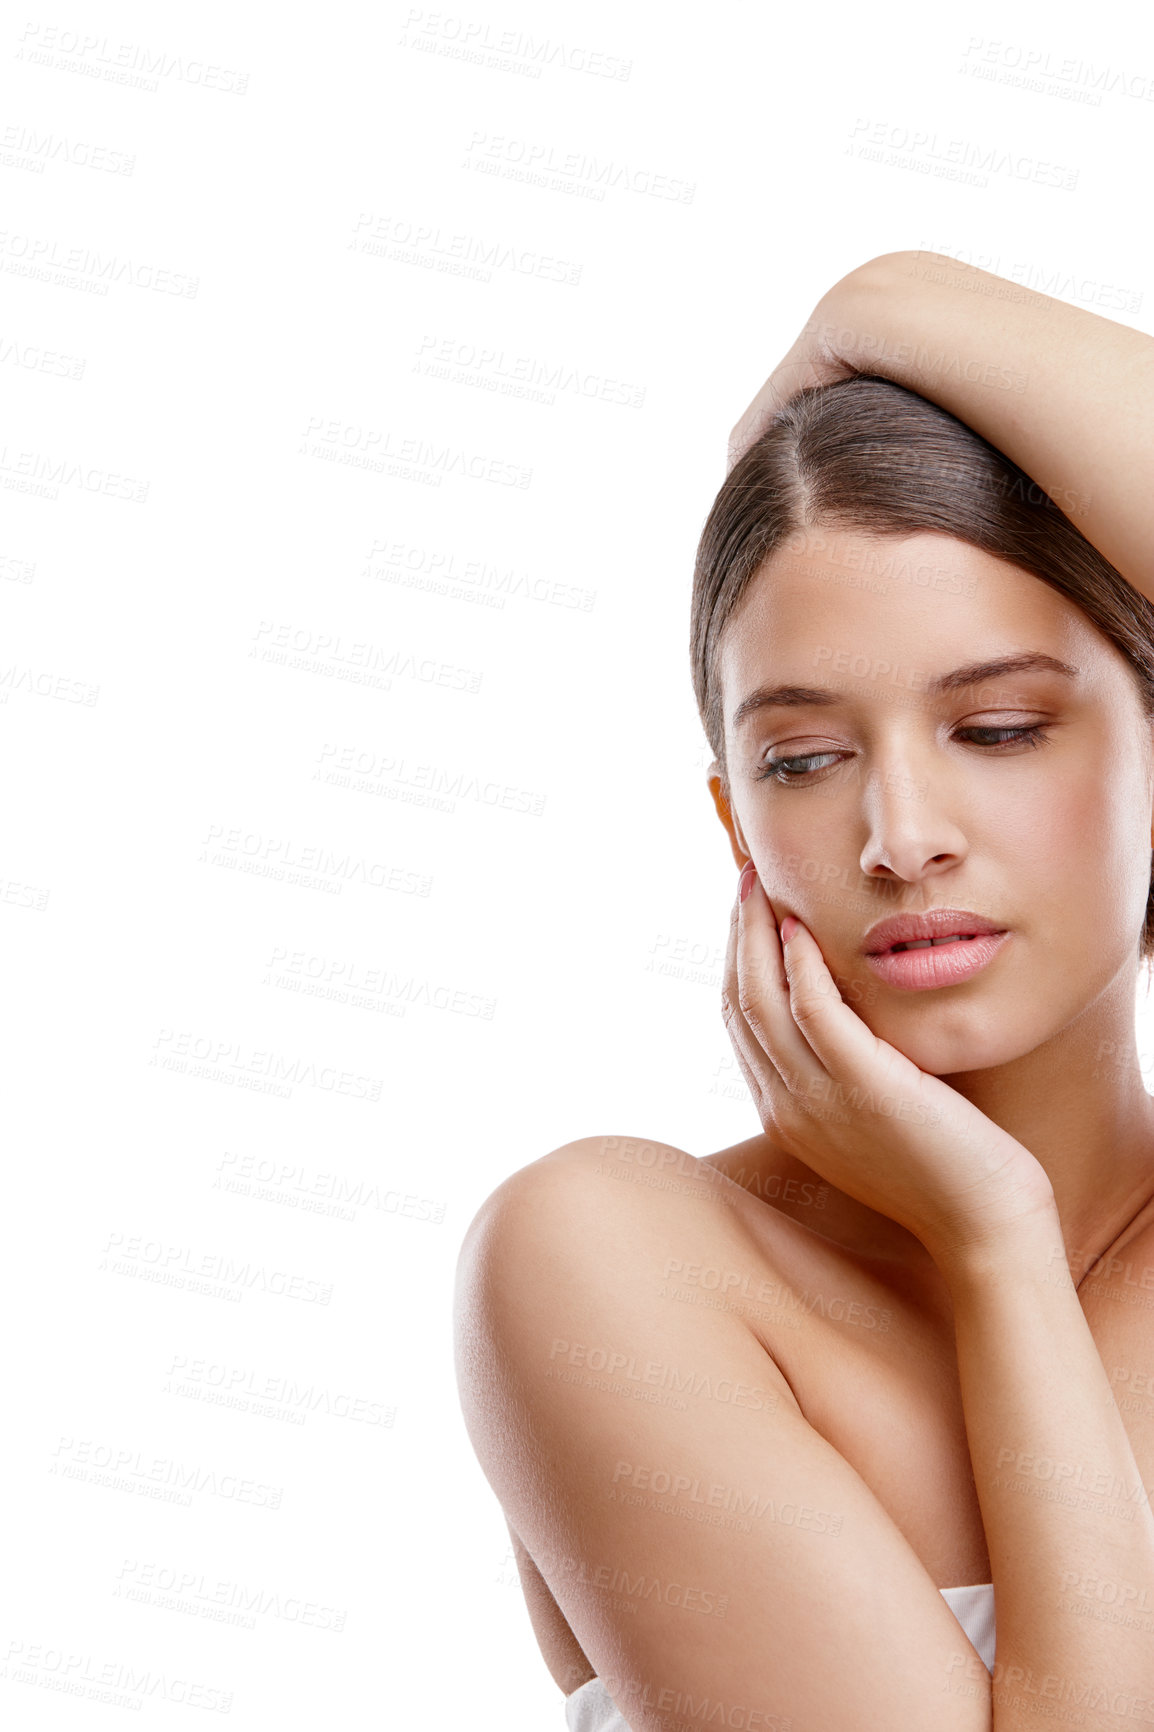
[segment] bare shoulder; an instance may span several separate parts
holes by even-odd
[[[535,1477],[525,1442],[540,1438],[545,1406],[571,1401],[575,1387],[603,1386],[639,1400],[658,1396],[668,1368],[625,1348],[632,1332],[624,1320],[640,1303],[644,1311],[673,1288],[682,1269],[721,1259],[718,1234],[733,1235],[735,1212],[765,1208],[708,1159],[698,1159],[680,1147],[642,1136],[604,1135],[570,1141],[513,1173],[495,1188],[474,1216],[461,1247],[457,1276],[456,1323],[457,1374],[464,1417],[479,1460],[504,1509],[530,1620],[548,1670],[567,1695],[595,1673],[541,1569],[517,1530],[535,1525],[525,1520],[526,1491]],[[748,1400],[778,1400],[778,1391],[756,1394],[750,1379]],[[768,1359],[763,1380],[785,1384]]]
[[[679,1182],[701,1187],[710,1185],[711,1161],[694,1157],[681,1147],[638,1136],[605,1135],[585,1137],[565,1144],[514,1172],[496,1187],[477,1214],[470,1228],[470,1236],[496,1214],[554,1191],[580,1190],[590,1178],[613,1180],[648,1190],[677,1194]]]
[[[686,1329],[703,1350],[702,1332],[721,1326],[748,1334],[748,1308],[707,1290],[714,1271],[740,1271],[743,1287],[750,1269],[761,1275],[765,1267],[758,1217],[773,1213],[720,1170],[677,1146],[641,1137],[606,1135],[569,1142],[508,1176],[487,1198],[469,1225],[458,1259],[455,1310],[457,1376],[463,1413],[477,1455],[512,1524],[528,1545],[530,1537],[515,1519],[522,1488],[513,1464],[524,1463],[529,1411],[569,1405],[573,1385],[607,1382],[609,1391],[643,1397],[647,1384],[671,1374],[655,1351]],[[756,1349],[763,1376],[795,1407],[793,1394],[762,1340]],[[654,1355],[640,1358],[625,1342],[644,1330]],[[706,1271],[706,1285],[681,1286],[688,1272]]]
[[[608,1135],[572,1140],[516,1171],[495,1188],[476,1213],[462,1242],[457,1268],[455,1323],[458,1381],[466,1423],[485,1472],[491,1459],[509,1463],[516,1391],[523,1397],[527,1379],[540,1399],[542,1379],[554,1388],[568,1370],[614,1376],[633,1363],[613,1338],[623,1312],[652,1329],[654,1341],[667,1332],[670,1315],[693,1336],[699,1324],[726,1328],[755,1341],[765,1376],[788,1406],[799,1411],[792,1389],[772,1350],[773,1325],[781,1311],[776,1250],[797,1238],[797,1223],[757,1192],[741,1164],[752,1144],[723,1152],[740,1163],[732,1172],[724,1156],[697,1158],[679,1146],[640,1136]],[[492,1473],[488,1476],[512,1517]]]
[[[988,1725],[989,1700],[939,1694],[952,1666],[977,1658],[916,1553],[858,1472],[809,1424],[776,1360],[758,1315],[775,1312],[772,1292],[764,1292],[757,1220],[775,1213],[713,1166],[661,1141],[597,1136],[565,1145],[514,1173],[486,1199],[466,1234],[458,1266],[457,1364],[463,1414],[478,1460],[510,1523],[535,1628],[552,1675],[566,1692],[596,1673],[636,1732],[660,1732],[675,1701],[708,1699],[710,1718],[730,1724],[774,1724],[774,1716],[834,1732],[926,1724],[932,1697],[938,1732],[977,1732]],[[706,1260],[721,1273],[717,1284],[688,1278],[688,1265]],[[825,1656],[831,1629],[837,1633],[846,1664],[831,1670]],[[860,1615],[865,1583],[876,1591],[869,1620]]]
[[[467,1328],[469,1313],[492,1320],[500,1310],[535,1304],[540,1283],[547,1280],[555,1293],[569,1282],[573,1293],[615,1269],[624,1276],[642,1253],[704,1245],[719,1235],[741,1234],[744,1214],[759,1209],[758,1202],[717,1167],[679,1147],[643,1137],[604,1134],[567,1143],[511,1174],[492,1192],[475,1215],[464,1238],[458,1262],[457,1326]]]

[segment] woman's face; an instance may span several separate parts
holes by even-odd
[[[945,535],[869,536],[852,530],[816,529],[795,534],[760,570],[724,633],[720,661],[734,840],[753,860],[779,918],[792,911],[813,933],[844,997],[873,1030],[933,1075],[979,1069],[1020,1058],[1072,1021],[1124,970],[1134,970],[1151,872],[1152,741],[1127,662],[1069,600],[1017,567]],[[878,977],[862,950],[867,930],[885,917],[937,908],[981,915],[1009,933],[985,967],[953,984],[915,991]],[[971,676],[977,666],[1028,655],[1077,670],[1072,676],[1049,665]]]

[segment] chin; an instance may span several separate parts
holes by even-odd
[[[861,1015],[873,1033],[909,1058],[920,1070],[941,1078],[1005,1065],[1025,1056],[1056,1032],[1051,1018],[1039,1018],[1038,1024],[1019,1001],[1000,1014],[991,1004],[931,1005],[925,1000],[932,995],[920,995],[922,1003],[901,1008],[875,1005]]]

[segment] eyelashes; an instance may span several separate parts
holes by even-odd
[[[754,780],[772,780],[783,786],[810,783],[819,773],[824,760],[835,762],[845,755],[837,752],[820,752],[771,759],[754,773]],[[976,739],[971,742],[983,750],[994,753],[1007,747],[1020,746],[1036,748],[1049,742],[1049,724],[1039,723],[1020,727],[973,726],[959,730],[956,738],[972,735],[1001,736],[995,739]],[[811,766],[799,770],[795,766]]]

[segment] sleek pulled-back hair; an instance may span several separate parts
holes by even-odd
[[[723,632],[761,566],[800,530],[829,527],[880,535],[945,534],[1020,567],[1072,601],[1130,665],[1146,719],[1154,725],[1154,608],[1080,532],[1050,496],[999,450],[947,411],[890,380],[866,374],[796,393],[735,465],[715,497],[697,551],[691,606],[691,669],[698,710],[729,797],[719,660]],[[1138,955],[1154,958],[1154,873]]]

